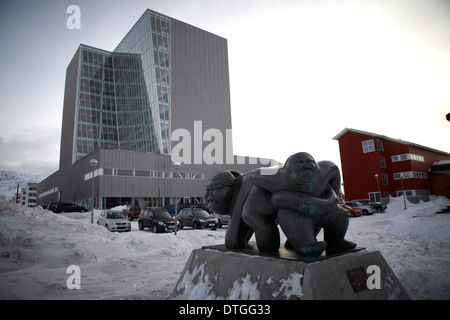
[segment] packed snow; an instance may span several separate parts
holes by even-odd
[[[0,205],[0,299],[169,299],[192,250],[204,246],[224,243],[226,228],[212,230],[194,230],[186,228],[174,234],[170,233],[155,234],[149,230],[138,230],[137,221],[132,221],[132,232],[113,233],[95,224],[90,223],[90,213],[68,213],[58,214],[39,208],[26,208],[4,201]],[[379,250],[396,274],[412,299],[450,299],[450,214],[434,214],[450,204],[450,200],[444,197],[432,197],[432,201],[416,204],[408,203],[405,211],[402,198],[393,198],[386,212],[351,219],[346,238],[370,250]],[[71,265],[78,265],[81,277],[80,289],[71,289],[73,283],[68,281],[72,275]],[[101,211],[94,210],[94,222]]]

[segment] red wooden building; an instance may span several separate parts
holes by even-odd
[[[450,153],[441,151],[398,139],[359,130],[346,128],[332,139],[338,140],[339,144],[345,200],[368,199],[378,202],[383,198],[383,202],[388,201],[390,196],[403,196],[403,189],[407,198],[413,202],[417,202],[421,199],[425,201],[429,201],[429,195],[443,195],[450,198],[450,172],[447,163],[450,159]]]

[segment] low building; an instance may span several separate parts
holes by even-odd
[[[20,205],[30,207],[36,207],[37,205],[37,197],[38,183],[35,183],[29,182],[26,187],[22,188],[21,191],[20,201]]]
[[[443,195],[450,198],[450,192],[448,187],[450,171],[438,165],[439,161],[448,161],[450,157],[449,153],[399,139],[390,138],[386,136],[354,129],[346,128],[332,139],[338,140],[339,144],[345,200],[368,199],[378,202],[388,202],[390,196],[403,196],[403,191],[410,202],[428,201],[430,195]]]

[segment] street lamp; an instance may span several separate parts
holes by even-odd
[[[176,162],[173,164],[173,168],[177,171],[175,171],[176,177],[175,176],[176,180],[175,186],[176,185],[175,210],[175,228],[174,235],[177,235],[178,222],[177,205],[177,201],[178,186],[177,188],[178,182],[178,171],[181,167],[181,163],[180,162]]]
[[[381,193],[379,183],[379,179],[378,181],[379,176],[380,175],[376,174],[374,176],[377,182],[377,184],[380,200],[380,204],[381,202]]]
[[[406,210],[407,209],[406,204],[406,199],[404,187],[403,182],[403,173],[400,173],[400,177],[401,181],[402,190],[404,202],[404,210]]]
[[[93,220],[94,202],[94,172],[95,168],[98,164],[98,162],[96,159],[91,159],[89,162],[89,164],[92,168],[92,179],[91,196],[91,224],[93,224]]]

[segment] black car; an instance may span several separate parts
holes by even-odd
[[[87,208],[78,205],[73,203],[67,203],[61,202],[63,203],[52,203],[46,208],[49,210],[53,211],[54,213],[69,212],[88,212]]]
[[[178,219],[180,222],[180,229],[186,226],[195,229],[210,228],[213,230],[217,229],[218,221],[216,218],[212,217],[204,210],[200,208],[183,208],[180,212]]]
[[[146,208],[141,211],[139,217],[138,224],[139,230],[143,230],[145,228],[151,228],[155,233],[160,232],[173,232],[175,229],[175,220],[166,209],[162,208]]]
[[[53,202],[49,204],[46,208],[46,209],[54,212],[56,207],[59,203],[60,202]]]

